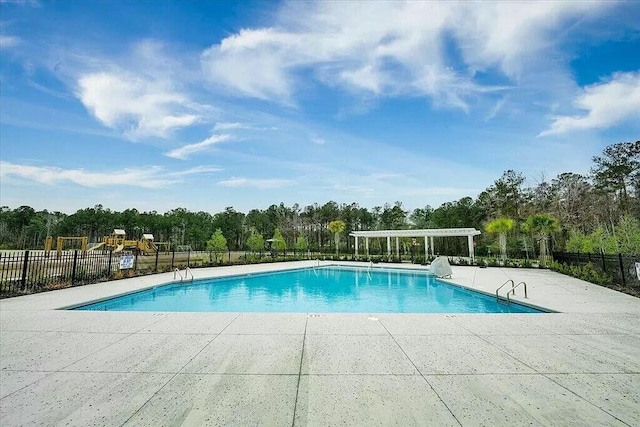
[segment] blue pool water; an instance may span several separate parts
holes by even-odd
[[[200,312],[292,312],[425,313],[539,313],[540,311],[517,304],[498,304],[494,298],[442,282],[424,272],[393,270],[374,270],[328,267],[200,280],[189,283],[172,284],[76,308],[80,310]]]

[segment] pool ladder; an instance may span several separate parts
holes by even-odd
[[[370,280],[371,279],[371,275],[370,273],[373,266],[373,261],[370,261],[368,266],[367,269],[367,276]]]
[[[522,285],[524,289],[524,297],[528,299],[527,292],[527,285],[523,280],[517,284],[511,279],[506,281],[506,282],[496,289],[496,300],[498,303],[506,301],[507,304],[510,304],[510,294],[515,295],[515,290]],[[511,288],[506,292],[506,298],[500,297],[499,292],[503,287],[507,285],[507,284],[511,284]]]
[[[176,279],[176,275],[180,277],[180,282],[182,282],[187,279],[188,279],[190,274],[191,278],[190,281],[193,282],[194,278],[193,274],[190,268],[186,266],[184,273],[184,277],[178,268],[174,268],[174,280]]]

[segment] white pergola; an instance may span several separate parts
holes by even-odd
[[[431,255],[435,256],[434,252],[433,237],[467,237],[469,249],[469,256],[473,261],[475,257],[474,252],[473,237],[482,233],[474,228],[449,228],[445,229],[423,229],[401,230],[381,230],[359,231],[354,231],[349,234],[355,238],[355,255],[358,256],[359,242],[359,238],[365,238],[366,255],[369,256],[369,238],[387,238],[387,252],[390,257],[391,253],[391,238],[395,237],[396,254],[399,254],[399,238],[404,237],[417,238],[424,237],[425,245],[425,257],[429,256],[429,248],[431,248]]]

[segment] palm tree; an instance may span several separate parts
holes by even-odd
[[[489,233],[499,235],[499,242],[501,253],[501,257],[504,261],[507,257],[506,242],[506,234],[515,227],[515,222],[513,219],[502,217],[504,218],[498,218],[492,221],[485,226],[485,230]]]
[[[536,239],[540,241],[540,258],[542,267],[546,267],[547,255],[547,242],[549,235],[559,230],[559,224],[556,218],[549,214],[535,214],[528,217],[526,221],[523,225],[523,230],[532,233]]]
[[[331,221],[328,225],[328,230],[333,233],[334,233],[336,249],[336,256],[338,256],[339,244],[339,235],[345,230],[346,226],[346,225],[343,221],[337,220],[335,221]]]

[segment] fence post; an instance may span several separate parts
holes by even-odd
[[[171,271],[175,270],[174,269],[175,250],[175,248],[173,248],[171,263]]]
[[[620,253],[619,252],[618,257],[620,270],[622,278],[622,283],[625,288],[626,286],[626,281],[624,272],[624,268],[622,258],[622,254]]]
[[[72,269],[71,286],[74,286],[75,282],[76,273],[77,261],[78,255],[78,251],[77,248],[74,252],[73,262]]]
[[[158,270],[158,264],[159,252],[157,249],[156,251],[154,271],[157,272]]]
[[[188,251],[187,263],[187,267],[190,267],[190,251],[191,253],[190,247]]]
[[[109,256],[107,273],[107,277],[108,281],[110,279],[112,274],[111,270],[112,264],[112,256],[113,252],[111,249],[109,252]]]
[[[231,263],[231,252],[229,248],[228,251],[228,262]]]
[[[134,268],[134,272],[137,271],[138,258],[138,254],[140,252],[137,250],[135,251]]]
[[[602,264],[603,272],[605,273],[607,272],[606,267],[606,265],[604,253],[603,249],[601,247],[600,251]]]
[[[26,250],[24,254],[23,264],[23,268],[21,282],[21,288],[22,290],[26,289],[26,283],[28,267],[29,250]]]

